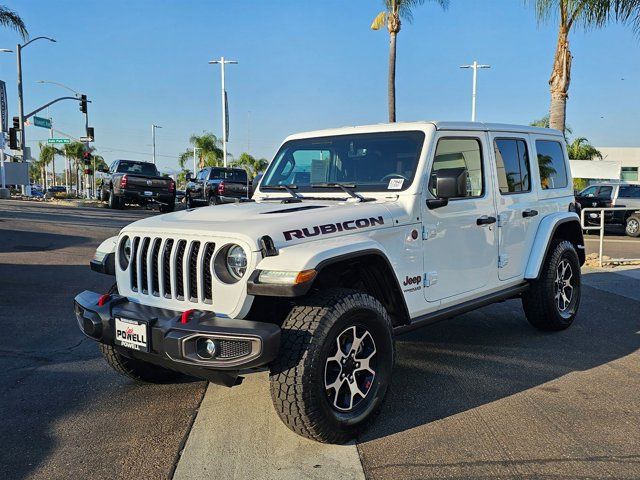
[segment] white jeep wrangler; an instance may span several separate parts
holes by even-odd
[[[564,139],[560,132],[532,127],[460,122],[422,122],[344,128],[293,135],[286,139],[262,179],[252,200],[161,215],[134,222],[99,247],[91,268],[116,276],[117,287],[105,295],[86,291],[75,297],[75,311],[81,331],[98,342],[108,363],[119,372],[140,381],[165,382],[182,372],[228,386],[238,385],[244,373],[269,368],[273,404],[283,422],[296,433],[323,442],[343,442],[361,432],[378,411],[389,386],[395,358],[394,335],[499,301],[520,296],[528,322],[542,330],[565,330],[575,318],[580,300],[580,268],[584,261],[583,237],[575,204]]]

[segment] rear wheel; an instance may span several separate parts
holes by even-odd
[[[119,209],[123,208],[124,204],[124,203],[119,197],[114,194],[113,190],[109,190],[108,201],[108,207],[111,209]]]
[[[625,232],[627,236],[634,237],[640,237],[640,214],[634,213],[628,217],[626,221]]]
[[[211,195],[209,198],[208,204],[211,206],[218,205],[221,203],[220,199],[216,196],[215,195]]]
[[[166,213],[173,212],[175,209],[175,201],[174,201],[164,205],[160,205],[159,210],[162,213]]]
[[[395,350],[390,319],[384,307],[373,297],[353,290],[333,289],[310,296],[292,309],[282,327],[281,351],[277,360],[272,363],[270,379],[272,400],[280,419],[295,433],[317,441],[328,443],[343,443],[363,431],[379,411],[389,386],[395,358]]]
[[[581,295],[581,278],[579,258],[572,243],[565,240],[553,240],[550,246],[538,279],[531,282],[529,290],[524,293],[522,297],[523,306],[527,319],[532,325],[541,330],[550,331],[563,330],[571,325],[577,313]]]
[[[145,383],[170,383],[175,381],[182,377],[180,373],[167,369],[139,360],[127,357],[118,352],[115,347],[109,345],[99,344],[100,349],[103,356],[107,363],[117,372],[138,382]]]

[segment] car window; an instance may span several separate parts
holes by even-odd
[[[597,198],[606,199],[610,199],[611,197],[612,192],[613,188],[610,186],[601,186],[598,191]]]
[[[144,162],[138,162],[124,161],[120,160],[117,169],[117,173],[137,174],[147,176],[157,176],[158,174],[156,167],[153,164]]]
[[[542,189],[554,189],[565,188],[568,183],[564,153],[560,142],[544,140],[536,140],[537,157]]]
[[[502,194],[528,192],[531,190],[530,181],[530,176],[529,157],[526,142],[520,139],[496,139],[494,143],[494,147],[496,159],[499,189]]]
[[[236,182],[241,182],[246,183],[247,179],[247,175],[245,171],[241,170],[235,170],[216,168],[212,168],[210,178],[213,179],[219,179],[231,181]]]
[[[207,169],[204,169],[199,171],[196,179],[199,181],[201,181],[205,179],[207,174]]]
[[[435,185],[435,175],[437,171],[441,169],[462,168],[466,170],[468,175],[467,182],[467,194],[464,198],[479,197],[483,195],[484,191],[484,184],[481,145],[479,139],[471,138],[440,138],[438,142],[430,176],[429,189],[434,196],[438,197]]]
[[[580,196],[595,196],[597,189],[597,187],[596,186],[592,186],[585,189],[580,192],[579,193]]]
[[[621,186],[620,188],[618,197],[627,198],[640,198],[640,185],[627,185],[625,186]]]

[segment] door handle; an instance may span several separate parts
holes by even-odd
[[[491,216],[483,215],[476,220],[476,224],[480,226],[483,225],[487,225],[492,224],[496,222],[496,217]]]
[[[522,217],[525,218],[529,218],[538,215],[538,210],[528,209],[522,212]]]

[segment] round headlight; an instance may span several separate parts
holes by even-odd
[[[120,266],[123,271],[128,267],[130,261],[131,255],[131,239],[126,235],[122,240],[120,244]]]
[[[247,266],[247,257],[245,251],[238,245],[232,245],[228,250],[226,260],[227,265],[227,269],[232,276],[236,279],[240,279],[245,274]]]

